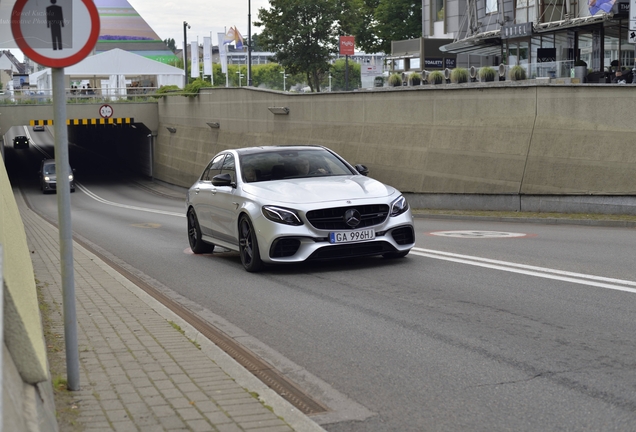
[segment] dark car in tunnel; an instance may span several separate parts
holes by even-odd
[[[16,149],[28,149],[29,147],[29,141],[28,137],[21,135],[13,137],[13,147]]]
[[[53,159],[46,159],[42,161],[41,166],[39,173],[40,187],[43,193],[54,192],[57,190],[57,180],[55,160]],[[75,189],[74,171],[69,167],[69,173],[70,191],[74,193]]]

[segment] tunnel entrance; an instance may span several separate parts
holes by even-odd
[[[150,130],[142,122],[123,125],[72,125],[68,127],[68,138],[69,142],[81,147],[99,154],[107,159],[114,160],[128,170],[134,173],[149,177],[153,176],[152,168],[153,152],[153,138]]]

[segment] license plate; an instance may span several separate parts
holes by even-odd
[[[375,232],[372,228],[367,230],[346,231],[338,232],[331,232],[329,235],[329,239],[330,243],[335,244],[346,243],[359,242],[371,240],[375,239]]]

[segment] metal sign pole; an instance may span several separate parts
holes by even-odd
[[[631,43],[636,43],[636,0],[631,0],[629,5],[630,7],[630,13],[628,31],[628,38]],[[636,44],[634,50],[634,63],[632,71],[633,73],[632,84],[636,84]]]
[[[79,362],[74,282],[73,253],[73,246],[70,205],[70,184],[69,180],[70,170],[67,127],[66,99],[64,77],[64,68],[52,68],[54,120],[55,142],[54,140],[57,184],[58,224],[60,244],[61,277],[62,281],[64,322],[68,390],[75,391],[80,390],[79,369]]]
[[[348,72],[348,55],[346,55],[345,58],[345,91],[348,91],[348,85],[349,81]]]
[[[2,350],[0,350],[0,371],[3,371],[0,374],[0,389],[4,389],[3,374],[4,376],[4,359],[3,355],[4,349],[4,288],[3,261],[3,247],[0,243],[0,338],[2,341]],[[0,432],[4,431],[3,430],[4,416],[3,397],[2,392],[0,392]]]

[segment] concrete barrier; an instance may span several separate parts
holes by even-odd
[[[218,88],[204,90],[195,98],[169,97],[159,102],[159,126],[155,152],[155,178],[182,186],[190,186],[216,152],[226,148],[262,145],[297,143],[323,145],[335,150],[351,162],[367,164],[373,177],[392,185],[422,201],[432,198],[445,209],[476,205],[475,197],[486,206],[480,209],[517,210],[542,202],[546,212],[558,208],[573,211],[581,201],[567,198],[574,195],[628,197],[636,194],[636,145],[632,144],[636,126],[629,114],[636,86],[538,84],[528,81],[377,89],[373,91],[309,94],[293,94],[248,88]],[[628,199],[613,209],[629,213],[636,211]],[[274,106],[289,107],[289,115],[274,115],[267,108]],[[602,208],[605,198],[590,200],[595,208]],[[540,200],[541,195],[564,199]],[[209,128],[208,122],[219,123],[219,128]],[[167,127],[176,129],[175,133],[168,132]],[[511,195],[514,199],[496,198]]]
[[[2,372],[3,382],[3,423],[5,431],[56,431],[57,427],[53,402],[53,394],[50,379],[32,263],[24,228],[3,161],[0,165],[0,245],[3,252],[2,261],[2,284],[4,299],[3,321],[4,335]]]

